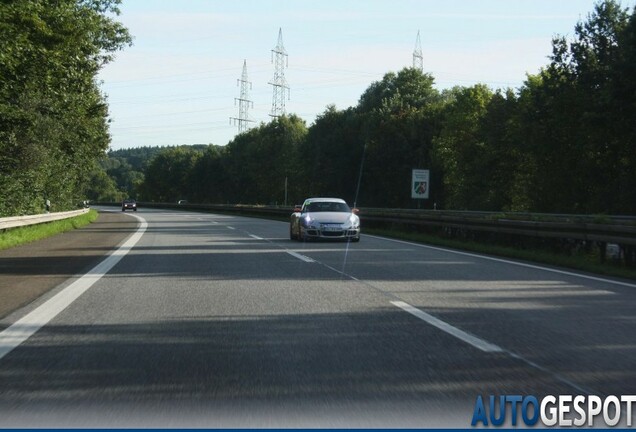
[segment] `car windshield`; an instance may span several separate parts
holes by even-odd
[[[305,211],[308,212],[351,212],[350,208],[346,203],[338,202],[311,202],[305,206]]]

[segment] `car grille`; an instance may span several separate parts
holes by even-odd
[[[322,231],[322,236],[327,237],[342,237],[344,233],[343,231]]]

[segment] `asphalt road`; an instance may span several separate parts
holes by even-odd
[[[121,218],[143,217],[136,225],[121,225],[132,234],[142,230],[109,259],[110,265],[90,272],[85,278],[72,277],[44,296],[0,321],[5,330],[0,335],[0,427],[315,427],[469,427],[476,395],[503,394],[636,394],[636,284],[598,278],[363,235],[361,243],[291,242],[286,223],[229,216],[142,209]],[[82,249],[88,252],[105,249],[87,241]],[[64,297],[69,304],[49,305]]]

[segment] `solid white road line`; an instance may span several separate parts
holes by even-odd
[[[559,374],[521,356],[475,336],[457,328],[402,301],[391,301],[392,304],[443,331],[459,339],[484,352],[493,353],[504,353],[514,358],[527,364],[532,367],[550,375],[556,380],[561,382],[575,389],[582,394],[598,394],[598,392],[579,385]]]
[[[449,334],[463,341],[484,352],[504,352],[504,350],[498,346],[490,343],[455,327],[404,302],[400,301],[391,301],[392,304],[398,307],[420,319]]]
[[[49,322],[78,298],[113,268],[136,244],[140,240],[148,225],[145,219],[136,215],[128,214],[141,222],[137,231],[121,246],[100,263],[84,275],[41,305],[0,333],[0,359],[16,348]]]
[[[312,263],[317,262],[311,258],[295,252],[290,250],[285,250],[288,254],[300,260],[308,263]]]
[[[577,277],[600,282],[636,288],[636,284],[629,283],[608,279],[567,271],[561,270],[509,260],[482,255],[467,252],[463,252],[454,250],[405,241],[372,235],[366,234],[365,236],[407,245],[430,249],[440,251],[476,258],[498,262],[534,269],[541,270],[564,275]]]

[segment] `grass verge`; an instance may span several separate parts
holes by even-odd
[[[467,251],[545,264],[553,266],[562,267],[598,274],[636,280],[636,269],[627,268],[619,264],[610,262],[603,264],[598,261],[598,257],[581,254],[575,254],[570,256],[553,253],[548,251],[532,249],[519,249],[511,247],[468,241],[451,239],[420,233],[408,233],[399,231],[383,229],[373,229],[367,228],[362,232],[385,237]]]
[[[98,212],[92,209],[87,213],[82,215],[67,219],[34,225],[9,229],[0,234],[0,250],[6,249],[42,239],[61,233],[73,230],[89,224],[95,221],[98,216]]]

